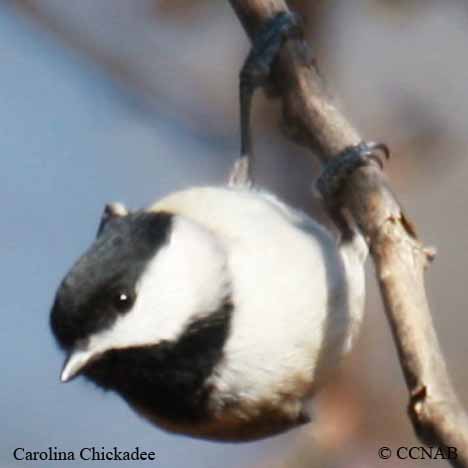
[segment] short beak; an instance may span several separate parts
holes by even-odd
[[[62,383],[68,382],[77,376],[91,360],[93,356],[92,352],[88,350],[82,350],[78,349],[71,352],[65,362],[61,375],[60,379]]]

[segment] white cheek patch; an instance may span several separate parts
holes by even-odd
[[[224,251],[211,233],[194,223],[179,217],[175,217],[169,242],[159,250],[150,262],[136,285],[136,300],[131,310],[118,318],[110,329],[99,332],[91,337],[87,348],[94,354],[114,349],[155,344],[165,340],[176,340],[192,320],[214,312],[226,295],[229,282],[226,270],[226,261]]]

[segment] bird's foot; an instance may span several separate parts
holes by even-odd
[[[382,170],[383,168],[382,155],[385,159],[389,159],[390,151],[388,147],[384,143],[366,142],[362,142],[356,145],[346,148],[339,156],[327,164],[317,181],[316,185],[319,192],[326,201],[331,202],[337,197],[348,177],[356,170],[361,167],[371,165],[376,163]]]
[[[253,185],[254,159],[251,131],[251,109],[254,92],[259,87],[263,87],[271,84],[271,72],[275,61],[283,45],[288,39],[299,38],[303,37],[301,22],[298,16],[289,12],[281,12],[265,23],[253,39],[253,45],[243,65],[239,75],[241,140],[241,151],[240,158],[231,172],[229,179],[230,185]]]
[[[326,207],[330,216],[339,230],[341,235],[341,242],[354,239],[355,227],[346,217],[341,209],[342,201],[340,196],[342,189],[350,175],[356,170],[361,167],[376,164],[382,169],[383,167],[382,156],[387,160],[390,155],[389,148],[384,143],[362,142],[356,145],[346,148],[338,157],[328,163],[317,181],[316,186],[324,201]]]
[[[273,64],[285,42],[289,39],[301,39],[303,35],[302,22],[299,16],[291,12],[281,12],[268,21],[260,29],[253,39],[252,48],[240,72],[240,77],[241,87],[245,86],[249,88],[254,88],[268,84]]]

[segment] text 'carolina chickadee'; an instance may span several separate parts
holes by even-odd
[[[353,342],[362,318],[364,298],[364,263],[368,250],[361,235],[354,231],[338,244],[333,235],[306,215],[287,206],[272,195],[249,186],[251,149],[249,121],[250,102],[255,86],[265,83],[271,65],[282,43],[298,30],[292,15],[282,14],[274,18],[257,39],[241,73],[242,157],[232,178],[238,183],[228,187],[193,188],[169,195],[146,210],[128,212],[120,205],[109,206],[104,215],[95,242],[75,264],[59,287],[51,313],[51,328],[58,342],[68,355],[61,377],[65,383],[80,373],[103,388],[116,391],[140,414],[164,429],[193,436],[221,440],[250,440],[278,433],[308,421],[307,403]],[[384,146],[362,144],[348,150],[347,157],[355,161],[356,167],[368,163],[373,151]],[[279,35],[284,38],[273,47],[265,47],[265,40]],[[258,60],[265,75],[259,80]]]

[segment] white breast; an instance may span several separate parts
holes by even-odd
[[[197,188],[171,195],[152,206],[150,210],[165,210],[185,216],[206,227],[219,239],[227,253],[235,309],[230,336],[226,345],[225,359],[218,367],[213,383],[218,390],[220,409],[241,399],[247,412],[249,407],[258,409],[260,401],[289,400],[294,404],[311,394],[320,380],[349,347],[362,315],[364,295],[364,275],[362,261],[351,247],[339,249],[330,233],[307,216],[287,207],[271,195],[263,192],[223,188]]]

